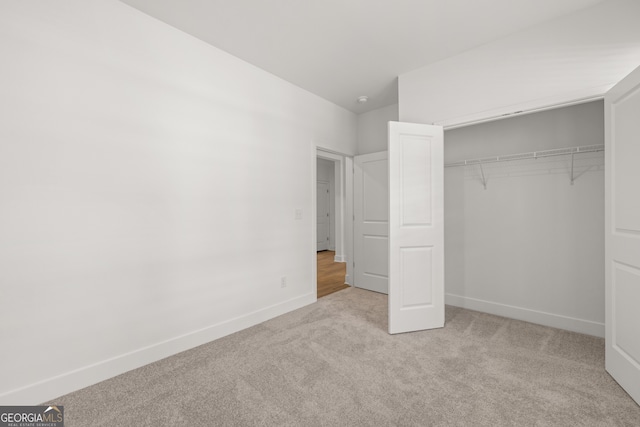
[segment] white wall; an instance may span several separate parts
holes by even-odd
[[[35,404],[200,344],[315,301],[312,219],[315,145],[348,154],[356,153],[356,116],[114,0],[61,0],[54,2],[0,2],[0,55],[4,58],[0,86],[0,329],[0,404]],[[287,288],[280,288],[281,275],[288,277]],[[295,220],[295,210],[303,209],[303,220]]]
[[[358,133],[357,154],[366,154],[383,151],[387,151],[388,147],[388,132],[387,125],[389,121],[398,121],[398,104],[394,104],[386,107],[381,108],[364,113],[358,115]]]
[[[494,117],[522,110],[531,110],[587,98],[601,97],[606,91],[640,64],[640,26],[637,21],[640,14],[640,2],[633,0],[609,0],[579,12],[511,35],[480,47],[399,76],[399,115],[401,121],[439,124],[447,126]]]
[[[478,166],[445,168],[445,196],[446,302],[450,304],[600,336],[604,335],[604,182],[602,153],[575,155],[575,184],[570,186],[570,156],[489,164],[483,166],[488,186],[484,191]],[[590,103],[445,131],[445,163],[476,158],[582,145],[603,144],[604,132],[604,115],[602,100]]]
[[[336,210],[335,207],[335,173],[334,162],[329,160],[318,158],[317,161],[317,181],[329,182],[330,200],[330,204],[329,208],[330,212],[330,224],[329,231],[330,235],[329,246],[329,250],[335,250],[335,224],[336,220],[335,215]]]

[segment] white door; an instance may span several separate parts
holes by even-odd
[[[317,181],[317,251],[321,251],[329,249],[330,231],[330,197],[329,182],[321,181]]]
[[[388,294],[388,160],[386,152],[381,152],[354,157],[354,165],[354,286],[365,289]]]
[[[390,200],[389,229],[389,333],[398,333],[444,327],[444,272],[443,165],[443,128],[439,126],[389,122],[389,196]]]
[[[635,401],[640,404],[640,166],[640,67],[615,86],[605,97],[605,253],[606,347],[605,357],[607,370]]]

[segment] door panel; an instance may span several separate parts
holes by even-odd
[[[640,183],[640,169],[637,164],[640,154],[640,120],[640,67],[615,86],[605,97],[605,272],[606,344],[605,359],[606,369],[619,384],[640,404],[640,290],[640,198],[638,190]]]
[[[401,307],[405,308],[410,307],[430,306],[433,302],[433,285],[432,281],[433,247],[410,247],[410,248],[400,248],[400,283],[402,283],[401,298]]]
[[[380,276],[386,279],[388,276],[388,263],[387,254],[388,238],[381,236],[364,236],[363,252],[363,258],[362,262],[364,271],[367,274]]]
[[[330,197],[329,183],[324,181],[318,181],[317,184],[317,242],[317,251],[320,251],[329,249],[330,229]]]
[[[355,286],[361,288],[383,293],[388,293],[388,175],[387,152],[355,156],[354,173],[354,262]]]
[[[389,197],[390,203],[389,226],[389,333],[398,333],[444,327],[444,230],[443,207],[443,127],[437,126],[389,122]]]
[[[388,224],[388,169],[386,152],[384,158],[376,159],[382,156],[375,156],[375,160],[365,160],[360,163],[360,167],[363,168],[364,173],[362,177],[363,192],[364,196],[363,201],[363,220],[370,224],[377,223]]]

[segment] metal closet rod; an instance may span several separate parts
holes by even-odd
[[[473,159],[450,163],[443,165],[446,167],[452,167],[483,164],[517,160],[532,159],[563,155],[571,155],[580,153],[597,152],[604,151],[604,147],[603,143],[598,145],[580,146],[565,148],[547,150],[532,152],[492,157]]]

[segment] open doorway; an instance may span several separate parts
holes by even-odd
[[[344,219],[353,216],[349,207],[350,193],[346,189],[351,185],[351,181],[345,172],[347,168],[347,162],[351,159],[342,155],[318,149],[316,155],[315,192],[314,199],[316,207],[315,216],[314,254],[316,266],[317,299],[348,287],[350,270],[347,260],[352,259],[348,254],[350,253],[351,239],[347,237],[351,232],[351,223]]]

